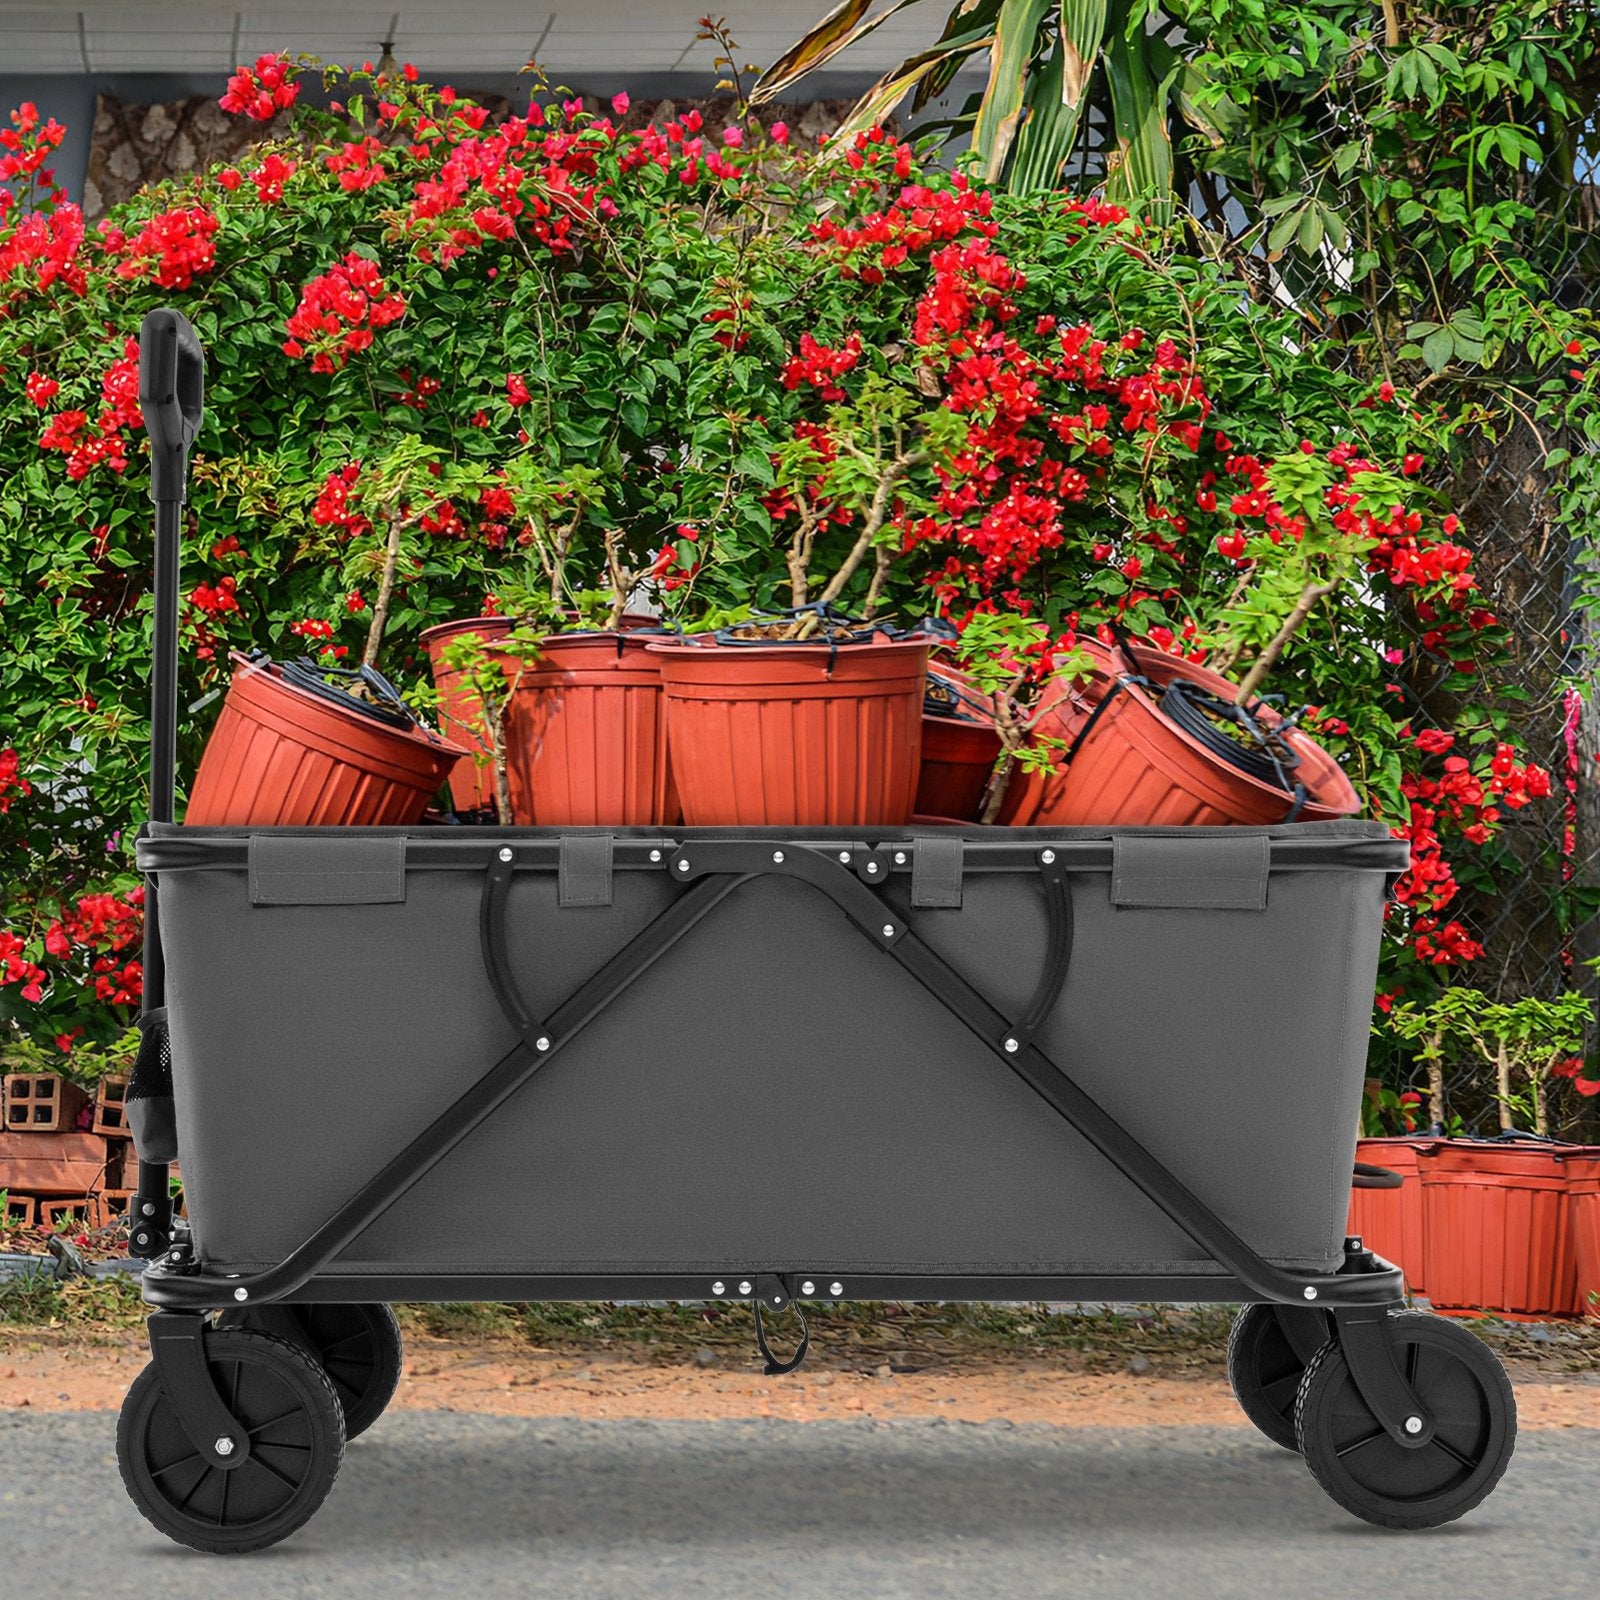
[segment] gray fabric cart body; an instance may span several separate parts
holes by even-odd
[[[485,872],[500,862],[503,959],[530,1015],[550,1016],[693,891],[673,870],[716,854],[771,869],[713,874],[723,892],[600,1004],[486,1117],[320,1267],[323,1295],[465,1299],[508,1292],[513,1280],[652,1281],[681,1293],[759,1272],[815,1276],[849,1294],[947,1280],[1024,1280],[1170,1298],[1227,1298],[1240,1288],[1186,1231],[1009,1067],[1008,1046],[960,1019],[884,945],[886,929],[916,937],[1007,1021],[1024,1016],[1052,963],[1065,975],[1023,1051],[1071,1080],[1267,1263],[1320,1275],[1340,1265],[1385,892],[1406,856],[1380,824],[1336,823],[1262,829],[573,831],[473,829],[226,830],[152,826],[140,849],[159,891],[179,1149],[196,1261],[209,1274],[258,1274],[282,1262],[501,1061],[535,1051],[507,1015],[486,954]],[[1067,951],[1055,945],[1040,860],[1052,857],[1071,912]],[[795,868],[835,870],[885,923],[876,929]]]

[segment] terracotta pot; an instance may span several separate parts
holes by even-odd
[[[234,657],[236,669],[220,714],[204,750],[184,819],[191,825],[408,825],[416,823],[443,781],[465,750],[419,727],[396,727],[369,714],[350,696],[324,696],[285,681],[276,663]]]
[[[482,731],[481,707],[476,697],[464,686],[461,674],[444,665],[444,648],[469,633],[477,634],[487,646],[510,631],[513,625],[511,618],[484,615],[433,626],[421,633],[421,642],[428,655],[434,683],[439,695],[439,721],[441,733],[466,751],[470,759],[457,764],[449,777],[452,802],[458,811],[495,808],[495,779],[491,752]]]
[[[1408,1288],[1414,1293],[1426,1293],[1423,1196],[1418,1165],[1419,1154],[1437,1148],[1439,1140],[1409,1137],[1364,1138],[1357,1142],[1355,1160],[1396,1171],[1403,1179],[1400,1189],[1352,1189],[1347,1233],[1363,1238],[1368,1248],[1403,1269]]]
[[[1568,1161],[1569,1193],[1573,1229],[1577,1279],[1575,1299],[1579,1312],[1590,1317],[1600,1317],[1600,1152],[1592,1148]]]
[[[935,711],[928,708],[936,703],[932,693],[925,700],[922,727],[921,761],[914,808],[919,813],[976,821],[982,810],[986,788],[1002,745],[999,736],[960,669],[939,665],[929,669],[930,686],[943,686],[944,694]]]
[[[1424,1210],[1424,1280],[1434,1309],[1502,1311],[1516,1315],[1572,1315],[1578,1310],[1576,1249],[1567,1170],[1569,1154],[1583,1147],[1511,1142],[1444,1141],[1418,1158]]]
[[[1150,680],[1154,693],[1136,686],[1120,686],[1104,712],[1089,727],[1086,716],[1113,687],[1115,660],[1100,646],[1090,646],[1090,652],[1106,660],[1104,678],[1060,699],[1057,725],[1042,729],[1072,742],[1084,734],[1069,765],[1042,780],[1039,804],[1032,820],[1040,825],[1264,825],[1285,820],[1293,801],[1284,791],[1230,765],[1159,711],[1160,691],[1178,677],[1232,700],[1238,687],[1214,672],[1158,650],[1135,646],[1129,652],[1139,674]],[[1356,812],[1360,803],[1348,779],[1331,757],[1299,729],[1290,729],[1284,738],[1301,760],[1294,777],[1308,789],[1298,820],[1327,820]],[[1269,708],[1262,712],[1262,723],[1273,726],[1281,719]]]
[[[508,778],[513,819],[521,825],[651,825],[678,821],[679,808],[668,767],[661,671],[647,636],[627,632],[550,635],[541,641],[539,660],[523,671],[506,713],[505,726]],[[516,674],[520,663],[506,659],[507,675]]]
[[[928,641],[924,640],[878,640],[860,643],[782,643],[746,645],[677,641],[649,645],[660,660],[672,762],[688,825],[820,825],[903,824],[912,814],[918,779]]]

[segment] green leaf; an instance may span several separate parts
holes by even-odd
[[[1455,347],[1454,337],[1447,328],[1437,328],[1422,341],[1421,356],[1432,371],[1440,371],[1451,360]]]
[[[979,155],[984,182],[994,183],[999,179],[1023,114],[1028,75],[1036,57],[1040,27],[1050,7],[1050,0],[1002,0],[991,47],[989,76],[972,129],[972,149]]]

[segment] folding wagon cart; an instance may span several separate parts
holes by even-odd
[[[331,1487],[347,1440],[375,1422],[398,1383],[401,1340],[387,1301],[707,1299],[749,1302],[769,1373],[799,1364],[774,1358],[762,1316],[853,1299],[1245,1302],[1229,1341],[1229,1375],[1246,1414],[1270,1439],[1298,1451],[1331,1497],[1368,1522],[1417,1529],[1454,1519],[1490,1493],[1513,1451],[1515,1402],[1497,1357],[1457,1324],[1406,1310],[1401,1272],[1344,1234],[1384,899],[1408,858],[1378,823],[1175,829],[887,828],[872,829],[188,828],[173,820],[179,536],[188,451],[202,419],[203,354],[184,318],[161,310],[143,326],[140,380],[157,511],[151,822],[137,845],[148,886],[143,1045],[127,1098],[140,1161],[130,1249],[144,1260],[152,1361],[130,1389],[118,1426],[118,1461],[133,1501],[170,1538],[207,1551],[243,1552],[280,1541],[310,1518]],[[168,1170],[181,1152],[187,1219],[174,1220]]]

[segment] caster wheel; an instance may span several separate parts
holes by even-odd
[[[1327,1344],[1307,1366],[1295,1409],[1299,1447],[1315,1479],[1336,1502],[1363,1520],[1381,1526],[1410,1529],[1435,1527],[1454,1520],[1481,1503],[1498,1483],[1513,1453],[1517,1414],[1511,1385],[1499,1360],[1472,1332],[1428,1313],[1392,1313],[1392,1335],[1402,1374],[1436,1420],[1436,1433],[1428,1445],[1408,1450],[1394,1441],[1376,1420],[1359,1394],[1337,1340]]]
[[[332,1385],[318,1364],[300,1348],[265,1333],[246,1329],[209,1329],[205,1336],[207,1364],[220,1393],[248,1435],[251,1453],[235,1468],[225,1470],[205,1462],[184,1432],[153,1363],[136,1378],[123,1405],[117,1432],[117,1459],[125,1487],[141,1513],[163,1534],[181,1544],[210,1553],[243,1553],[276,1544],[301,1527],[324,1501],[338,1472],[344,1449],[344,1420]]]
[[[1227,1351],[1227,1367],[1230,1384],[1243,1412],[1264,1436],[1288,1450],[1298,1450],[1294,1419],[1295,1405],[1306,1365],[1286,1332],[1286,1317],[1305,1319],[1318,1349],[1334,1333],[1330,1314],[1307,1308],[1279,1308],[1270,1304],[1254,1304],[1243,1307],[1232,1324]]]
[[[394,1396],[402,1370],[402,1332],[388,1304],[321,1304],[265,1306],[224,1311],[217,1320],[217,1327],[258,1329],[298,1345],[321,1362],[343,1406],[347,1441],[359,1436],[376,1422]]]

